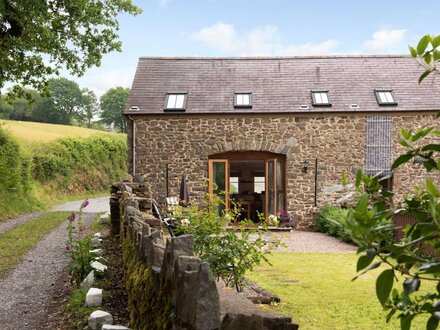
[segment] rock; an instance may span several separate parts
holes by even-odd
[[[92,312],[89,317],[88,322],[89,327],[93,330],[101,330],[104,324],[112,325],[113,323],[113,318],[111,314],[107,312],[99,310]]]
[[[94,262],[90,262],[92,263],[90,264],[92,268],[93,268],[97,271],[103,273],[107,270],[108,267],[105,265],[97,261],[92,261]]]
[[[103,249],[93,249],[95,250],[90,250],[89,252],[94,254],[98,256],[102,256],[103,254]]]
[[[94,274],[94,270],[92,270],[82,282],[80,285],[80,288],[83,289],[89,289],[93,284],[95,280]]]
[[[126,326],[114,325],[103,325],[102,330],[130,330],[130,328],[124,327]]]
[[[85,305],[89,307],[98,306],[100,306],[102,303],[102,289],[94,288],[90,288],[87,293],[86,298]]]
[[[98,220],[98,223],[101,224],[107,224],[109,223],[108,216],[109,215],[103,215],[105,216],[101,216]]]
[[[102,236],[100,232],[98,232],[94,234],[94,237],[101,238]]]

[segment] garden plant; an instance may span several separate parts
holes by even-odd
[[[370,177],[358,171],[355,185],[358,193],[355,208],[349,212],[345,225],[350,234],[359,245],[357,267],[358,274],[355,278],[382,265],[386,265],[387,269],[383,270],[376,280],[376,296],[387,312],[387,322],[395,315],[400,319],[401,329],[410,329],[414,318],[425,313],[429,316],[425,328],[430,330],[438,328],[440,317],[440,195],[438,183],[429,177],[437,177],[440,172],[440,145],[439,141],[440,133],[439,128],[434,126],[415,130],[401,130],[401,138],[399,142],[407,151],[398,157],[391,166],[392,171],[402,166],[416,166],[432,175],[427,175],[423,185],[413,187],[412,193],[407,195],[393,207],[391,203],[392,193],[382,188],[377,177]],[[425,35],[419,42],[416,48],[410,47],[411,55],[426,69],[419,79],[419,84],[431,73],[439,74],[436,66],[440,60],[440,36]],[[404,228],[404,239],[390,244],[386,244],[386,236],[395,229],[392,220],[394,214],[409,214],[415,216],[415,223]],[[426,253],[428,247],[436,253]],[[398,286],[397,281],[402,282]]]

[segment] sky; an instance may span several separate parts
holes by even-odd
[[[405,0],[301,0],[133,0],[134,3],[143,9],[143,13],[135,17],[123,14],[119,16],[120,28],[119,34],[123,50],[105,55],[100,68],[90,68],[82,78],[69,77],[79,83],[81,88],[87,87],[93,90],[99,97],[109,89],[118,86],[131,87],[139,56],[294,56],[327,55],[408,54],[408,44],[415,45],[423,35],[429,33],[435,35],[440,33],[440,22],[437,17],[440,10],[440,1],[436,0],[415,1]]]

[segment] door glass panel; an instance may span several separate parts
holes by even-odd
[[[284,190],[284,164],[281,160],[277,160],[276,165],[276,172],[277,182],[276,186],[277,192],[277,196],[276,201],[277,199],[277,204],[276,209],[277,207],[277,212],[285,210],[284,199],[285,201]]]
[[[221,201],[219,208],[219,214],[224,213],[227,205],[227,199],[226,193],[228,188],[227,175],[228,168],[227,161],[212,161],[211,166],[211,175],[210,179],[212,180],[212,189],[211,193],[219,197]]]
[[[266,195],[267,206],[266,211],[267,211],[266,216],[270,215],[271,214],[275,214],[275,164],[275,160],[269,160],[266,162],[267,170],[267,174]]]

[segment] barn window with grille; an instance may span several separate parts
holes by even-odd
[[[392,190],[392,175],[391,171],[392,155],[392,144],[393,140],[392,136],[393,130],[393,124],[392,117],[388,116],[373,116],[367,118],[366,135],[366,146],[365,169],[366,174],[374,176],[378,175],[382,178],[381,183],[384,188],[388,190]]]

